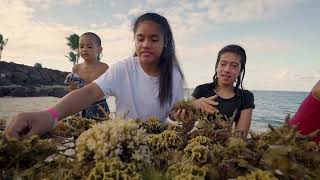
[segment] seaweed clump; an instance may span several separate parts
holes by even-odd
[[[166,123],[160,122],[158,118],[154,117],[152,117],[150,118],[145,121],[139,121],[138,119],[138,123],[140,123],[142,127],[146,130],[147,133],[152,134],[159,134],[166,130],[168,126],[168,124]]]
[[[5,140],[0,138],[0,179],[5,179],[8,177],[13,177],[17,178],[21,177],[28,176],[27,172],[32,171],[33,167],[37,167],[44,166],[43,162],[48,156],[58,152],[55,140],[49,139],[42,139],[38,136],[33,136],[27,139],[21,141],[17,141],[12,139]]]
[[[56,128],[47,134],[48,137],[56,136],[65,137],[72,137],[76,138],[83,132],[91,128],[93,125],[98,123],[96,120],[92,119],[83,118],[76,116],[73,116],[66,118],[58,122]]]
[[[248,174],[245,176],[241,176],[237,177],[237,180],[277,180],[277,178],[271,173],[267,171],[264,171],[259,169],[254,171],[253,171],[249,174]]]
[[[234,129],[232,120],[224,119],[217,114],[214,119],[208,119],[206,115],[194,110],[190,104],[184,102],[177,107],[185,108],[189,111],[187,120],[176,125],[161,123],[155,118],[151,118],[147,121],[115,119],[97,123],[89,124],[78,131],[65,131],[60,129],[62,133],[66,133],[66,137],[72,137],[77,140],[75,146],[69,147],[76,150],[75,157],[66,157],[61,154],[61,144],[56,145],[52,139],[42,139],[35,137],[20,142],[12,141],[10,147],[6,141],[1,141],[0,152],[0,160],[1,178],[12,178],[19,177],[33,179],[228,179],[232,178],[249,179],[318,179],[320,172],[320,144],[312,141],[313,137],[319,134],[319,130],[307,135],[302,135],[298,132],[297,127],[288,125],[287,121],[280,127],[269,126],[270,131],[259,133],[250,132],[251,137],[248,139]],[[190,122],[197,122],[191,131],[186,131],[184,125]],[[48,163],[46,157],[54,153],[58,156]],[[62,136],[56,135],[47,137],[55,139]],[[36,144],[41,143],[41,148]],[[26,143],[30,145],[19,144]]]
[[[142,128],[133,120],[127,121],[120,119],[116,119],[97,124],[90,129],[82,133],[79,137],[76,142],[76,160],[84,164],[92,161],[92,160],[96,162],[105,158],[110,157],[119,157],[121,161],[126,162],[131,162],[136,163],[139,167],[146,164],[150,162],[151,155],[148,144],[148,136],[145,130]]]
[[[113,157],[111,158],[106,158],[97,162],[96,162],[95,166],[90,172],[87,178],[87,180],[106,179],[126,179],[137,180],[142,179],[142,174],[137,172],[139,171],[134,163],[125,163],[121,161],[118,157]]]

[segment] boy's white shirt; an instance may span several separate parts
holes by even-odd
[[[165,121],[174,105],[178,101],[184,99],[183,86],[183,80],[177,68],[173,68],[173,79],[172,83],[173,87],[172,94],[172,103],[167,103],[162,107],[160,107],[160,102],[158,97],[159,89],[159,77],[153,77],[144,72],[140,64],[138,57],[130,57],[113,65],[103,74],[97,79],[94,82],[101,88],[105,95],[115,96],[116,100],[115,102],[116,106],[116,115],[121,117],[125,115],[125,118],[137,118],[145,120],[150,117],[154,116],[159,118],[161,121]]]

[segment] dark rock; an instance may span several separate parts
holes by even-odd
[[[10,94],[10,89],[11,88],[7,87],[0,86],[0,97],[7,96],[8,96],[9,92]]]
[[[41,70],[43,71],[40,71],[41,77],[42,77],[41,84],[46,83],[47,84],[51,84],[50,81],[51,83],[52,79],[50,75],[49,74],[50,71],[45,70]],[[53,81],[58,83],[58,82],[53,79]]]
[[[55,88],[53,88],[52,91],[49,92],[49,96],[60,97],[61,97],[65,96],[68,92],[65,88],[57,87]]]
[[[68,93],[63,87],[57,87],[54,85],[64,85],[64,80],[68,72],[61,72],[61,71],[44,68],[36,68],[31,66],[27,66],[22,64],[18,64],[11,62],[9,63],[4,61],[0,61],[0,97],[5,96],[21,96],[19,97],[28,96],[52,96],[61,97]],[[45,87],[38,88],[40,85]]]
[[[5,77],[5,78],[10,79],[11,79],[13,75],[12,72],[6,71],[5,73],[4,71]]]
[[[40,89],[36,91],[35,96],[41,97],[39,96],[49,96],[50,89]]]
[[[61,72],[61,71],[44,68],[37,68],[20,64],[10,63],[4,61],[0,61],[0,74],[5,74],[7,79],[12,83],[10,84],[21,85],[64,85],[64,79],[68,73],[69,72]]]
[[[23,97],[27,97],[28,95],[27,91],[26,91],[27,89],[23,87],[15,87],[17,88],[13,88],[13,90],[9,92],[8,96]]]
[[[29,68],[26,68],[29,66],[16,66],[16,67],[15,71],[18,72],[20,72],[24,74],[28,74],[29,72]]]
[[[0,86],[7,86],[11,84],[12,83],[9,79],[0,77]]]
[[[28,77],[27,74],[20,72],[13,72],[13,74],[11,80],[13,83],[18,84],[27,84],[26,82],[28,81]]]

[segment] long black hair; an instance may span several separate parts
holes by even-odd
[[[141,22],[146,21],[151,21],[158,24],[164,39],[164,45],[158,66],[160,68],[159,87],[159,93],[158,97],[160,101],[160,105],[163,106],[167,102],[172,102],[173,76],[173,67],[177,68],[183,80],[184,80],[184,76],[180,67],[178,60],[176,56],[175,48],[175,44],[170,26],[166,18],[156,13],[145,13],[136,19],[133,28],[134,35],[138,27]]]
[[[218,54],[217,59],[215,66],[215,73],[213,77],[213,79],[214,87],[217,88],[218,86],[217,69],[220,59],[221,55],[227,52],[235,53],[236,54],[240,56],[240,65],[241,63],[240,70],[240,74],[237,79],[236,82],[235,90],[237,90],[239,87],[240,86],[242,90],[243,88],[243,81],[245,74],[246,57],[246,53],[244,49],[240,46],[231,44],[233,45],[228,45],[224,47],[220,50]]]

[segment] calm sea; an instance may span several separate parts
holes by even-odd
[[[282,124],[287,114],[293,116],[299,107],[301,103],[308,94],[308,92],[298,92],[276,91],[253,91],[255,100],[255,108],[253,112],[253,119],[252,123],[251,128],[255,130],[260,130],[264,131],[264,130],[268,129],[268,123],[275,126],[278,126]]]
[[[286,115],[290,113],[292,117],[303,100],[308,94],[307,92],[298,92],[276,91],[251,91],[254,93],[255,101],[255,108],[253,114],[253,119],[251,129],[258,131],[264,131],[268,129],[268,123],[269,123],[275,126],[278,126],[282,124]],[[22,111],[32,111],[44,109],[53,105],[59,100],[59,98],[49,97],[27,97],[23,98],[13,97],[4,97],[0,99],[0,119],[4,119],[8,120],[14,113]],[[107,100],[110,106],[110,111],[115,111],[114,98],[112,97]],[[189,89],[188,92],[193,91]]]

